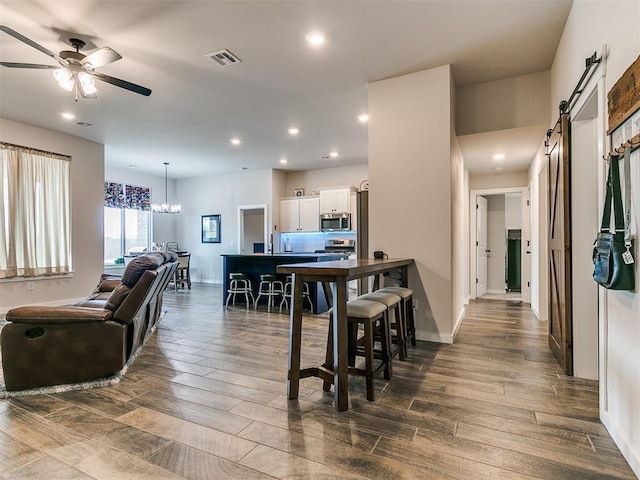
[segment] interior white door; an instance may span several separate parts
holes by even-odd
[[[476,297],[479,297],[487,293],[487,198],[478,195],[476,206],[476,290]]]

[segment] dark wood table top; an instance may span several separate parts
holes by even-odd
[[[407,258],[399,258],[397,259],[350,259],[333,261],[317,262],[311,262],[292,264],[285,264],[277,266],[277,272],[283,274],[298,274],[307,277],[344,277],[348,280],[373,275],[393,269],[413,264],[415,260]]]

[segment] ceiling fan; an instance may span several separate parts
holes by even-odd
[[[6,26],[0,24],[0,30],[51,57],[58,62],[58,66],[39,64],[8,62],[0,62],[2,66],[13,68],[40,69],[53,69],[53,75],[60,87],[69,92],[75,90],[76,100],[79,92],[83,98],[93,99],[97,98],[97,90],[94,79],[99,80],[142,95],[149,96],[152,92],[148,88],[94,71],[95,69],[114,62],[122,58],[120,54],[108,47],[101,48],[87,55],[79,52],[87,45],[83,40],[76,38],[70,38],[69,42],[76,51],[64,50],[56,54],[44,47]]]

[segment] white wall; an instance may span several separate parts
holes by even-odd
[[[280,198],[287,195],[285,195],[286,189],[287,175],[285,172],[278,170],[272,170],[272,194],[271,207],[269,213],[269,225],[271,225],[271,232],[273,235],[273,246],[274,252],[279,252],[282,243],[279,224],[280,218]]]
[[[510,172],[502,174],[490,174],[470,175],[469,182],[469,190],[480,190],[515,187],[526,187],[528,183],[528,171],[522,171],[520,172]]]
[[[253,253],[253,243],[260,243],[264,242],[264,211],[260,209],[254,210],[244,210],[244,242],[243,249],[246,254],[249,254]],[[265,251],[267,247],[265,244]]]
[[[488,293],[505,293],[505,255],[506,251],[505,244],[505,195],[484,195],[487,199],[487,247],[490,251],[487,262],[487,289]]]
[[[165,196],[165,180],[164,176],[157,176],[138,172],[134,169],[128,169],[116,168],[105,165],[105,181],[122,183],[132,185],[147,187],[151,189],[151,203],[164,203],[166,197],[170,203],[180,203],[180,199],[176,196],[176,181],[172,179],[167,180],[167,191]],[[152,242],[160,243],[164,243],[172,241],[177,241],[177,226],[178,214],[168,214],[154,213],[152,216]]]
[[[463,201],[464,206],[463,209],[463,238],[464,236],[463,266],[464,270],[462,279],[463,283],[463,300],[465,304],[468,304],[470,297],[470,283],[471,267],[470,244],[471,239],[470,222],[470,217],[471,211],[469,207],[470,203],[469,172],[465,168],[464,172],[463,187],[464,196]]]
[[[580,178],[580,182],[573,182],[571,192],[571,204],[573,209],[572,222],[572,289],[578,296],[579,301],[573,301],[572,308],[573,338],[572,337],[574,376],[592,379],[598,379],[598,355],[593,353],[598,351],[598,298],[597,285],[592,279],[593,263],[582,261],[592,256],[594,232],[599,230],[600,221],[598,197],[593,193],[598,191],[598,131],[597,127],[598,107],[598,94],[591,96],[585,107],[575,113],[571,126],[571,144],[574,161],[571,165],[571,178]]]
[[[548,258],[547,254],[548,214],[548,175],[544,145],[542,143],[530,167],[532,216],[531,261],[531,306],[540,321],[548,321]]]
[[[451,234],[452,256],[452,319],[453,323],[452,330],[452,335],[454,335],[462,321],[465,311],[465,289],[468,285],[468,263],[464,263],[465,253],[469,251],[469,241],[468,232],[464,227],[469,225],[465,220],[468,214],[468,192],[466,188],[467,175],[464,166],[464,160],[455,131],[455,117],[456,91],[452,76],[450,82],[450,109],[452,113],[450,119],[450,152],[452,201],[452,230]]]
[[[505,229],[515,229],[522,228],[522,193],[511,193],[504,195],[505,199]]]
[[[238,206],[268,204],[268,211],[272,210],[272,179],[271,170],[250,170],[237,173],[177,180],[177,195],[182,205],[182,213],[177,216],[177,228],[180,247],[191,252],[191,260],[190,264],[192,280],[210,283],[222,283],[222,253],[238,253]],[[221,243],[201,243],[201,215],[221,214]]]
[[[34,282],[35,287],[33,291],[27,291],[25,282],[0,282],[0,312],[5,312],[13,307],[32,304],[65,304],[87,296],[93,290],[103,270],[103,215],[104,193],[104,146],[87,140],[34,127],[24,124],[0,118],[0,129],[3,141],[71,156],[71,180],[72,266],[74,274],[72,278],[39,280]]]
[[[600,312],[599,324],[600,328],[600,402],[601,418],[636,475],[640,476],[640,363],[640,295],[637,287],[635,292],[623,292],[609,291],[600,288],[599,298]],[[595,0],[582,0],[573,4],[554,62],[551,74],[551,102],[556,108],[560,100],[567,99],[584,69],[584,59],[592,55],[594,51],[601,52],[603,44],[608,46],[606,66],[599,67],[596,76],[584,87],[587,93],[593,91],[596,85],[601,89],[599,94],[601,111],[606,111],[605,95],[640,53],[640,36],[637,31],[640,20],[640,2],[635,1]],[[636,152],[632,161],[632,181],[634,232],[637,239],[637,226],[640,221],[640,176],[639,171],[640,153]],[[607,153],[603,139],[608,125],[605,118],[598,124],[599,146],[598,158]],[[604,165],[596,159],[599,164],[599,203],[603,202],[603,183]],[[640,269],[636,269],[637,273],[636,284],[640,283]],[[573,181],[580,182],[580,172]],[[589,263],[591,258],[584,258],[583,262]]]
[[[299,188],[304,188],[306,195],[310,195],[322,188],[337,186],[344,186],[348,185],[358,187],[363,180],[368,179],[368,164],[339,167],[287,173],[285,189],[282,193],[281,197],[293,196],[293,190]]]
[[[452,210],[451,153],[451,95],[450,66],[446,66],[384,80],[369,84],[369,167],[370,245],[389,253],[390,257],[406,257],[415,259],[415,266],[410,269],[409,283],[420,306],[416,312],[417,338],[446,342],[453,342],[452,267]]]
[[[458,88],[456,92],[456,114],[457,134],[462,135],[524,127],[548,123],[549,113],[548,107],[549,95],[549,72],[545,71],[481,84]]]

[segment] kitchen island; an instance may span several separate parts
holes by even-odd
[[[347,254],[335,253],[279,253],[275,254],[222,254],[223,259],[224,301],[229,289],[229,273],[243,273],[251,280],[254,297],[256,297],[260,281],[260,274],[277,274],[276,270],[278,265],[341,260],[349,258]],[[313,304],[315,314],[326,312],[328,308],[321,283],[309,282],[311,300]],[[284,285],[286,275],[279,275]]]

